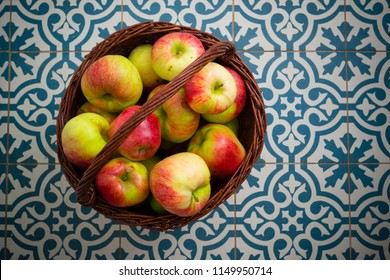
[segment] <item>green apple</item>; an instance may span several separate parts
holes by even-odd
[[[117,114],[105,111],[95,106],[89,102],[85,102],[79,109],[77,114],[92,112],[92,113],[96,113],[102,116],[111,124],[113,121],[117,116]]]
[[[82,113],[70,119],[63,128],[61,141],[66,158],[73,164],[84,169],[85,169],[91,164],[93,160],[106,144],[108,139],[108,134],[109,124],[107,120],[99,114],[93,113]]]
[[[161,158],[157,155],[155,155],[150,158],[140,162],[147,168],[148,172],[149,174],[156,163],[157,164],[160,160],[161,162]]]
[[[152,64],[152,50],[153,44],[142,44],[133,49],[129,55],[129,59],[138,70],[141,77],[143,83],[144,91],[148,92],[157,86],[163,83],[165,81],[157,75],[153,69]]]
[[[226,126],[233,131],[233,133],[237,136],[238,136],[239,130],[239,126],[238,119],[236,118],[224,124]]]
[[[158,214],[160,214],[160,215],[169,213],[168,211],[161,206],[161,204],[159,204],[152,194],[150,194],[148,200],[148,202],[152,210]]]

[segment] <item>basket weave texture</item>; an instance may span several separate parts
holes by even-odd
[[[82,206],[91,207],[100,213],[122,224],[132,226],[139,226],[149,229],[162,231],[179,228],[199,219],[220,205],[236,191],[249,175],[251,170],[261,153],[264,143],[264,138],[266,131],[266,119],[263,99],[259,88],[252,74],[237,53],[232,42],[223,41],[208,33],[192,28],[164,22],[143,22],[120,30],[112,34],[92,49],[73,75],[61,102],[58,115],[56,131],[57,137],[57,153],[64,175],[77,194],[78,201]],[[225,181],[211,182],[212,190],[210,198],[207,204],[198,214],[188,217],[180,217],[172,214],[158,215],[151,210],[140,207],[118,208],[110,205],[98,195],[93,181],[99,171],[109,160],[120,145],[135,128],[164,102],[174,95],[186,82],[210,61],[215,61],[232,68],[240,74],[246,85],[247,95],[247,103],[238,118],[240,131],[238,137],[246,150],[247,154],[243,162],[233,176]],[[62,130],[67,122],[76,115],[79,108],[86,100],[81,90],[81,78],[86,69],[95,61],[102,56],[110,54],[119,54],[127,57],[136,46],[147,43],[152,44],[159,38],[170,32],[188,32],[199,38],[206,49],[205,53],[190,65],[162,89],[163,93],[145,101],[142,106],[118,131],[109,141],[87,170],[81,170],[69,162],[64,154],[61,139]]]

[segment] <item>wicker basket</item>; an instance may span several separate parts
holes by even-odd
[[[251,72],[238,55],[232,43],[220,40],[213,35],[191,28],[163,22],[144,22],[120,30],[112,34],[92,50],[75,72],[63,97],[60,105],[57,122],[57,154],[64,173],[68,181],[75,191],[80,204],[94,209],[98,212],[117,221],[122,224],[132,226],[141,226],[145,228],[162,231],[169,229],[176,229],[186,225],[202,217],[217,207],[233,194],[249,175],[252,167],[258,158],[263,147],[266,128],[266,119],[264,105],[260,90]],[[139,207],[119,208],[111,206],[97,194],[94,184],[94,179],[97,173],[111,157],[115,151],[133,130],[160,105],[168,99],[194,75],[208,63],[214,60],[219,63],[230,66],[240,74],[246,84],[247,90],[247,100],[246,105],[238,118],[240,128],[239,139],[247,151],[247,155],[240,167],[229,180],[222,182],[212,181],[212,193],[206,206],[196,215],[189,217],[180,217],[172,214],[158,215],[145,207]],[[127,123],[113,136],[86,171],[80,169],[70,163],[64,155],[61,138],[61,134],[65,124],[76,115],[80,106],[86,101],[80,87],[81,78],[88,66],[102,56],[109,54],[120,54],[127,57],[133,48],[141,44],[148,43],[153,43],[160,37],[168,33],[177,31],[188,32],[198,37],[204,45],[206,52],[163,88],[164,93],[146,101]]]

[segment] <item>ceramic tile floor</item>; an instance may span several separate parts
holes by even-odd
[[[0,259],[390,259],[390,2],[385,0],[320,0],[316,1],[294,0],[238,0],[182,1],[133,0],[96,1],[54,0],[39,1],[23,0],[1,0],[0,8]],[[89,50],[114,31],[141,21],[167,21],[204,30],[224,39],[233,41],[239,53],[250,68],[263,91],[268,121],[268,130],[264,150],[250,176],[234,196],[204,218],[180,230],[162,233],[135,227],[121,226],[107,218],[77,204],[74,192],[63,176],[56,155],[55,123],[61,97],[73,73]]]

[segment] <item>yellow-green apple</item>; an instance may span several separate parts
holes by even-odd
[[[95,106],[89,102],[85,102],[80,108],[79,107],[78,114],[85,113],[89,112],[96,113],[102,116],[111,124],[113,121],[117,116],[117,114],[105,111]]]
[[[210,181],[210,172],[206,163],[201,157],[193,153],[185,152],[181,152],[170,156],[163,159],[152,168],[149,178],[150,189],[154,197],[159,204],[170,213],[183,217],[187,216],[191,216],[201,211],[204,207],[209,199],[211,190]]]
[[[148,172],[146,168],[142,163],[130,161],[129,159],[122,157],[112,158],[108,163],[106,163],[96,176],[95,181],[96,190],[110,205],[118,207],[130,207],[141,203],[149,196],[149,189]]]
[[[160,145],[161,141],[161,130],[159,120],[155,113],[152,113],[137,127],[135,129],[118,148],[118,152],[123,156],[134,161],[141,161],[146,160],[154,156]],[[142,106],[139,105],[133,105],[122,111],[109,127],[109,133],[110,139],[114,135],[123,124]]]
[[[178,92],[160,106],[159,106],[155,112],[158,117],[159,118],[162,132],[162,138],[170,142],[175,143],[181,143],[191,138],[198,128],[200,118],[200,114],[192,110],[188,105],[185,98],[184,88],[181,88]],[[150,98],[157,94],[158,94],[159,90],[166,85],[160,85],[153,89],[150,93],[148,98]]]
[[[217,114],[224,111],[233,104],[237,94],[237,88],[232,74],[223,66],[215,62],[209,62],[185,84],[185,97],[187,102],[192,109],[201,114]]]
[[[109,112],[120,112],[129,106],[136,104],[142,95],[143,87],[142,81],[139,73],[136,67],[132,64],[128,58],[121,55],[105,55],[94,62],[87,68],[82,77],[81,82],[81,88],[83,93],[87,100],[95,106]]]
[[[138,70],[141,77],[143,83],[144,91],[148,92],[160,84],[161,84],[165,81],[157,75],[153,69],[152,64],[152,50],[153,44],[142,44],[133,49],[130,54],[128,58]]]
[[[168,211],[159,204],[152,194],[149,194],[148,201],[149,204],[152,210],[158,214],[164,214],[169,213]]]
[[[234,119],[224,124],[226,126],[230,129],[231,129],[233,133],[237,136],[238,136],[239,130],[239,123],[237,118]]]
[[[163,79],[170,81],[195,60],[205,51],[203,44],[196,36],[186,32],[172,32],[174,33],[169,33],[161,37],[153,44],[152,53],[152,66],[157,75]]]
[[[201,116],[209,122],[218,123],[222,123],[224,124],[236,118],[244,108],[246,101],[246,87],[244,82],[242,78],[236,71],[229,67],[225,66],[225,67],[231,74],[234,78],[237,90],[236,93],[236,97],[232,105],[230,106],[224,111],[218,114],[204,114]]]
[[[150,173],[155,164],[159,162],[160,160],[161,162],[161,157],[157,155],[155,155],[150,158],[140,162],[147,168],[148,172],[149,173]]]
[[[207,164],[213,177],[217,179],[227,179],[234,174],[244,159],[246,154],[245,149],[237,137],[229,128],[222,124],[207,124],[199,129],[191,139],[188,146],[188,151],[196,154],[203,158]]]
[[[95,113],[82,113],[70,119],[65,125],[62,132],[62,137],[61,141],[66,158],[73,164],[84,169],[86,169],[91,164],[93,160],[106,144],[108,139],[108,134],[109,124],[107,120],[100,115]]]

